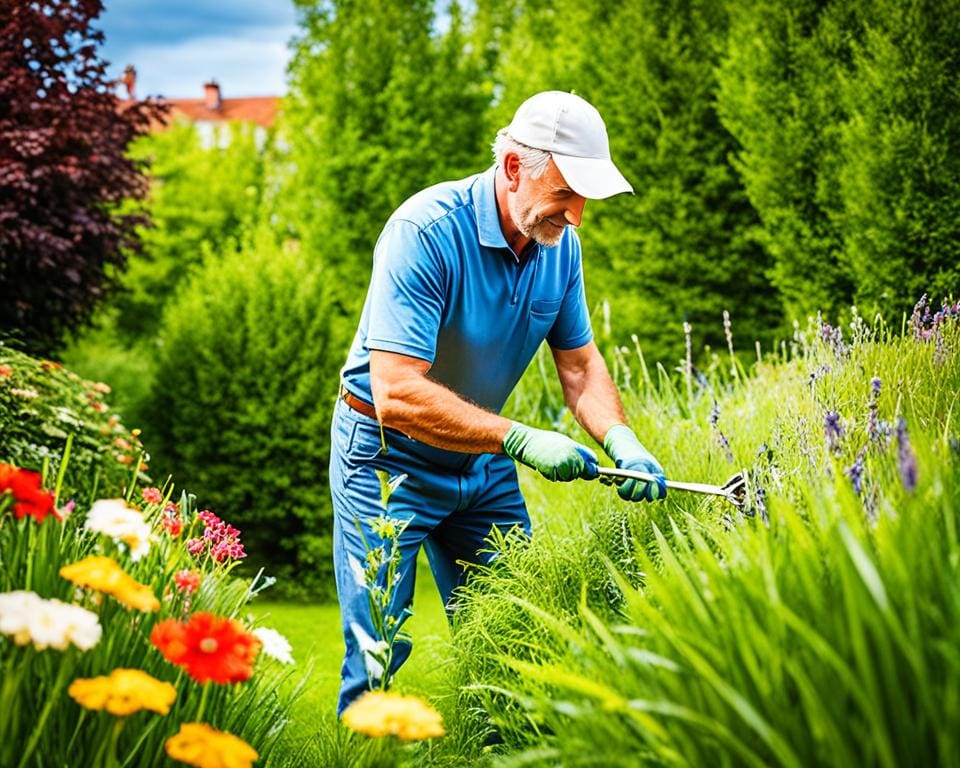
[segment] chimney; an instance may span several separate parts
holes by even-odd
[[[128,64],[125,68],[122,76],[119,81],[125,86],[129,100],[135,100],[136,70],[132,64]]]
[[[222,101],[221,97],[220,86],[216,81],[211,79],[210,81],[204,84],[204,106],[209,110],[215,111],[220,109]]]

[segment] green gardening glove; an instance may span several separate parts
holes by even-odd
[[[659,463],[640,442],[633,431],[625,425],[617,424],[609,429],[604,440],[604,450],[615,462],[618,468],[644,472],[655,476],[655,481],[650,483],[635,479],[628,479],[617,487],[618,493],[622,499],[630,501],[652,501],[665,498],[667,494],[666,480],[663,469]]]
[[[508,456],[537,470],[548,479],[556,481],[570,481],[577,478],[594,479],[599,476],[598,469],[598,458],[593,451],[568,437],[556,432],[537,429],[515,422],[503,439],[503,449]]]

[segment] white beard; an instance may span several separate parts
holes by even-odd
[[[533,214],[531,208],[519,208],[512,200],[508,207],[511,216],[519,232],[525,237],[533,240],[546,247],[553,247],[559,244],[566,227],[558,227],[554,225],[547,219],[538,219]]]

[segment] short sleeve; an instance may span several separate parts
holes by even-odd
[[[366,345],[369,349],[395,352],[423,359],[432,364],[435,358],[438,333],[444,305],[443,268],[439,255],[425,239],[419,227],[407,220],[394,220],[387,224],[375,247],[373,269],[370,292],[369,317]]]
[[[571,274],[558,315],[547,337],[548,344],[555,349],[566,350],[579,348],[593,339],[593,334],[586,302],[579,241],[575,239],[571,263]]]

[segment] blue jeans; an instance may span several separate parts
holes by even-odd
[[[377,470],[385,471],[390,478],[408,475],[389,495],[386,516],[408,523],[398,540],[401,557],[392,614],[397,618],[412,604],[418,551],[423,544],[444,605],[453,612],[456,588],[464,583],[465,569],[461,563],[487,563],[494,553],[479,553],[494,526],[506,533],[517,525],[529,536],[531,523],[518,484],[514,462],[504,454],[464,454],[438,450],[385,428],[387,448],[383,450],[379,423],[353,410],[338,398],[332,424],[330,483],[334,512],[333,543],[335,573],[346,651],[341,673],[342,680],[337,709],[338,715],[369,687],[364,658],[351,624],[356,623],[375,640],[366,588],[358,583],[348,561],[350,556],[364,564],[366,549],[357,524],[372,547],[380,543],[369,522],[384,513]],[[393,674],[410,654],[410,644],[397,644],[389,673]]]

